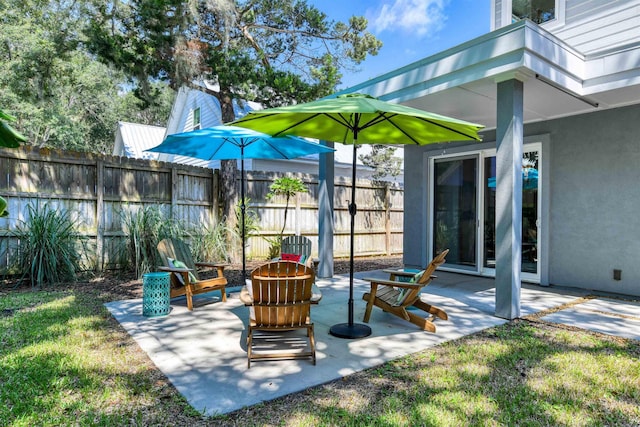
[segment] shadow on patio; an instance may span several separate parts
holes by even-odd
[[[317,366],[306,360],[265,361],[253,363],[251,369],[247,369],[246,340],[246,325],[249,310],[239,301],[239,288],[231,288],[227,303],[219,302],[219,291],[194,297],[195,310],[189,313],[184,298],[172,299],[171,314],[162,318],[149,318],[142,316],[142,303],[140,299],[108,303],[107,307],[194,408],[209,415],[229,412],[334,380],[342,377],[486,328],[507,322],[493,315],[495,294],[492,279],[442,272],[437,272],[438,277],[424,290],[423,299],[446,310],[450,320],[435,319],[436,333],[423,332],[415,326],[377,308],[373,310],[370,323],[372,336],[355,340],[336,338],[328,333],[333,324],[346,322],[349,281],[348,276],[337,276],[331,279],[320,279],[316,282],[324,294],[320,305],[312,307],[317,346]],[[588,292],[524,285],[522,289],[522,316],[564,305],[584,296]],[[382,272],[356,273],[354,283],[355,321],[361,323],[365,307],[362,294],[370,288],[361,277],[372,277]]]

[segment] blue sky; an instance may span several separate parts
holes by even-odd
[[[346,88],[462,43],[489,32],[490,28],[490,0],[310,0],[309,2],[328,15],[331,20],[347,21],[352,15],[365,16],[369,22],[368,30],[384,43],[377,56],[369,57],[359,66],[360,72],[344,73],[341,88]]]

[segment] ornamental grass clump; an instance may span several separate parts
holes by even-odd
[[[47,204],[42,207],[27,206],[27,220],[19,223],[12,234],[18,241],[18,248],[15,266],[22,276],[21,281],[28,279],[33,287],[42,287],[46,285],[75,281],[79,272],[83,270],[82,261],[86,252],[85,241],[77,232],[78,222],[70,217],[69,212],[55,209]]]
[[[144,273],[153,272],[160,263],[160,259],[157,250],[157,244],[164,238],[181,236],[184,228],[180,223],[171,219],[157,206],[147,206],[134,210],[124,210],[121,214],[126,236],[126,240],[122,260],[123,266],[130,267],[132,262],[136,277],[141,278]]]
[[[232,233],[224,220],[213,226],[201,225],[199,229],[190,233],[191,249],[195,260],[204,262],[216,260],[217,261],[229,262],[231,258],[229,251],[228,236]]]

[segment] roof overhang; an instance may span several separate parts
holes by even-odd
[[[529,21],[520,21],[460,45],[352,87],[340,93],[366,93],[378,98],[485,125],[488,130],[496,127],[497,97],[496,83],[515,78],[524,83],[524,123],[547,120],[610,108],[640,103],[640,43],[589,55],[582,54],[549,32]]]

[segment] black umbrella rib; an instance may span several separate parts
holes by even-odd
[[[374,125],[382,121],[387,121],[398,130],[402,133],[409,139],[415,143],[415,144],[420,145],[420,142],[410,135],[403,129],[394,122],[391,119],[399,115],[397,114],[387,115],[383,113],[374,119],[367,123],[366,127]],[[473,140],[478,140],[475,136],[464,133],[450,127],[437,122],[432,120],[421,117],[415,117],[415,118],[433,125]]]
[[[275,151],[281,155],[283,159],[286,159],[289,160],[293,158],[289,157],[285,154],[277,147],[273,144],[269,142],[266,143]]]
[[[463,132],[461,132],[450,127],[439,123],[429,119],[418,117],[421,120],[432,124],[440,127],[447,130],[473,140],[479,140],[476,136],[470,135]]]
[[[242,147],[248,145],[248,144],[245,145],[244,140],[243,138],[240,138],[240,142],[238,143],[236,138],[232,138],[224,137],[223,140],[237,146],[237,147],[242,148]],[[211,155],[208,160],[211,160],[216,159],[216,154],[222,149],[223,145],[224,144],[219,144],[217,148],[215,149]]]
[[[211,155],[208,160],[213,160],[218,152],[222,147],[222,144],[219,144],[217,148],[215,149]]]
[[[316,117],[322,113],[317,113],[304,118],[304,119],[299,121],[294,124],[287,127],[271,135],[275,137],[287,135],[287,131],[293,129],[301,124],[306,122]],[[260,119],[261,120],[270,117],[279,115],[279,113],[269,113],[265,114],[257,114],[253,117],[249,116],[241,121],[247,122]]]
[[[391,119],[399,115],[397,114],[388,115],[384,113],[378,113],[380,114],[368,122],[363,126],[359,129],[365,129],[369,127],[374,126],[384,121],[387,121],[394,127],[398,130],[410,140],[414,142],[415,144],[419,145],[419,141],[418,141],[393,122]]]

